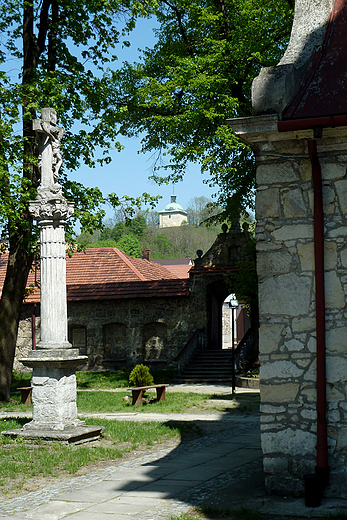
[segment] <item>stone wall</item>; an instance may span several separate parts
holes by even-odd
[[[238,133],[252,143],[257,155],[257,187],[256,210],[257,268],[259,280],[260,332],[261,431],[266,483],[268,491],[285,494],[303,491],[305,473],[313,473],[316,465],[316,348],[313,204],[312,171],[307,150],[307,138],[313,138],[313,131],[304,131],[277,133],[277,116],[265,116],[261,118],[253,118],[238,127]],[[327,409],[330,479],[331,484],[325,493],[329,496],[347,496],[347,324],[346,294],[347,290],[347,247],[346,243],[347,227],[347,128],[324,129],[322,138],[317,140],[323,180],[325,259],[326,321]]]
[[[145,362],[150,365],[159,366],[170,365],[173,359],[194,333],[195,329],[196,317],[192,318],[189,311],[190,302],[188,297],[167,299],[90,301],[68,302],[68,315],[69,341],[80,350],[80,355],[88,355],[88,363],[86,368],[100,369],[105,368],[113,369]],[[20,324],[16,355],[15,369],[23,370],[23,366],[18,361],[19,357],[26,356],[32,347],[31,328],[31,306],[25,306]],[[40,337],[39,318],[36,318],[37,334],[37,342]]]

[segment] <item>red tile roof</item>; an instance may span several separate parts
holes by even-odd
[[[165,266],[167,269],[177,277],[182,279],[185,278],[189,278],[189,272],[192,266],[192,261],[188,258],[189,259],[162,259],[150,260],[154,263]]]
[[[71,258],[67,257],[66,266],[67,291],[68,301],[75,301],[99,299],[138,298],[159,297],[189,296],[188,280],[180,279],[164,266],[140,259],[131,257],[114,248],[91,248],[79,253],[74,252]],[[8,254],[0,256],[0,287],[2,287],[5,277]],[[38,302],[40,298],[40,292],[38,288],[25,299],[25,303]],[[27,287],[35,285],[35,271],[29,274]],[[40,274],[38,269],[37,279],[39,282]]]

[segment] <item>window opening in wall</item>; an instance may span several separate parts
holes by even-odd
[[[111,323],[103,325],[103,335],[104,357],[104,361],[111,362],[115,363],[120,361],[125,362],[126,358],[126,332],[127,326],[123,323],[118,323]]]
[[[143,330],[143,361],[155,361],[162,360],[164,355],[167,337],[167,325],[163,323],[159,322],[152,322],[144,325]]]

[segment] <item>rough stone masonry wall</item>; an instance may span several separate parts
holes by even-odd
[[[202,305],[193,304],[188,296],[179,298],[135,299],[95,301],[68,302],[69,341],[80,350],[80,354],[88,355],[87,367],[95,369],[110,369],[119,368],[125,365],[132,366],[138,363],[145,362],[153,366],[170,366],[178,352],[192,336],[197,328],[202,328],[206,319],[205,315],[206,307],[204,299]],[[14,368],[22,371],[27,369],[17,360],[22,357],[26,357],[32,348],[31,323],[32,306],[23,306],[19,330]],[[40,318],[36,318],[36,341],[40,340]],[[36,313],[39,314],[39,306]],[[77,329],[77,335],[73,332]]]
[[[311,165],[307,155],[307,136],[312,137],[312,132],[300,132],[279,134],[275,131],[260,133],[249,137],[257,151],[257,184],[256,213],[257,267],[259,279],[261,390],[261,426],[266,484],[269,491],[286,494],[303,491],[303,474],[314,472],[316,461],[316,356],[313,220],[313,197]],[[323,187],[325,254],[326,325],[329,466],[331,471],[331,484],[325,494],[332,496],[347,496],[347,315],[346,303],[347,283],[347,180],[346,176],[347,154],[346,128],[338,130],[324,130],[323,139],[318,139],[318,151],[322,167]]]

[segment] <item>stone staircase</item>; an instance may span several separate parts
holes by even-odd
[[[177,383],[224,383],[231,384],[232,378],[232,367],[231,358],[232,354],[231,349],[226,349],[222,350],[201,350],[195,354],[193,359],[182,369],[181,374],[176,376],[174,382]]]

